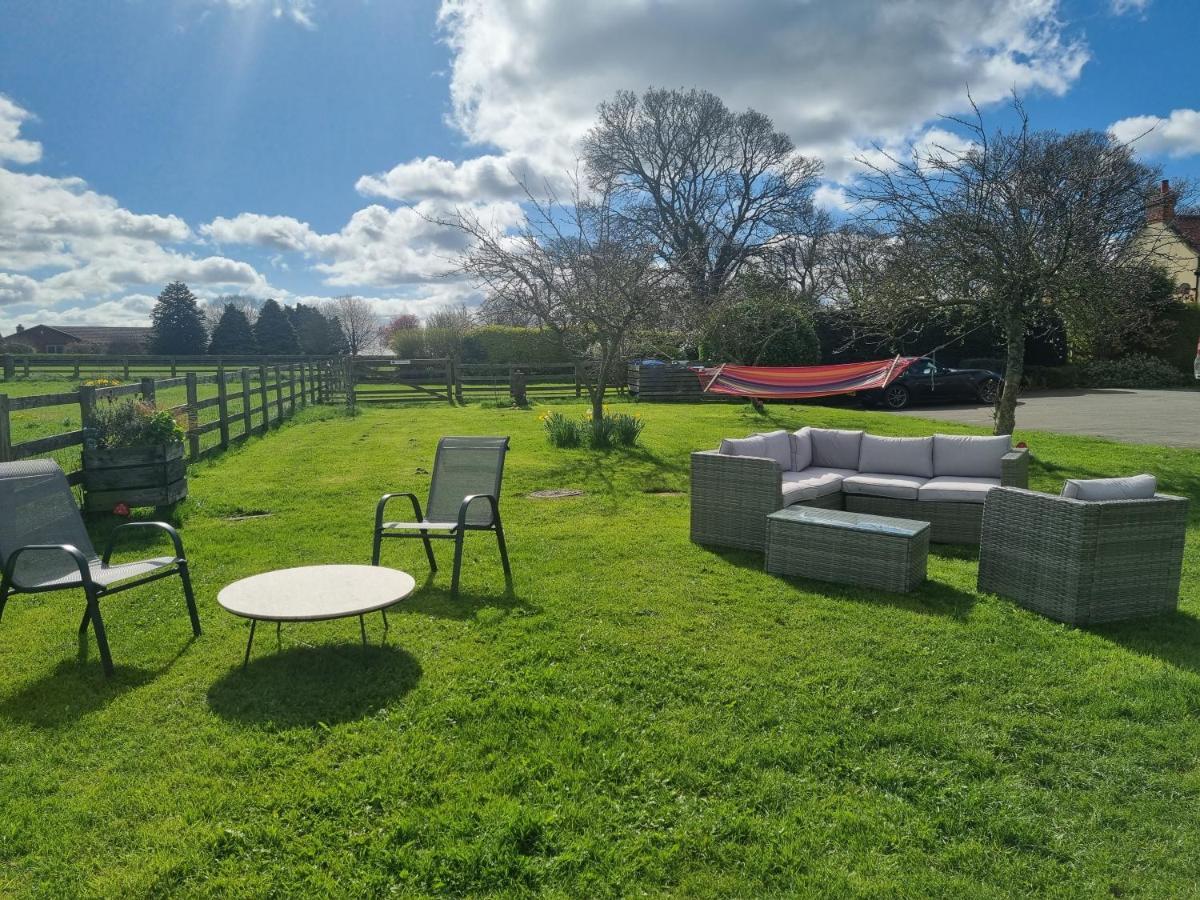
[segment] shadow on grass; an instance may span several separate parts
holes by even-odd
[[[62,660],[50,674],[33,682],[0,704],[0,717],[12,721],[44,728],[55,728],[71,724],[86,715],[101,709],[120,696],[153,680],[160,672],[117,664],[112,678],[106,678],[99,660],[90,661]]]
[[[803,591],[854,602],[883,603],[923,613],[932,613],[960,618],[967,616],[979,597],[975,593],[961,590],[941,582],[928,580],[911,593],[903,594],[791,576],[772,576]],[[698,545],[705,550],[738,568],[763,571],[763,555],[753,551]],[[978,557],[978,548],[967,546],[937,545],[930,552],[950,558],[971,560]]]
[[[1179,668],[1194,672],[1200,672],[1200,619],[1186,613],[1176,612],[1171,615],[1113,624],[1091,626],[1083,629],[1132,652],[1156,658]]]
[[[253,658],[245,669],[239,664],[214,683],[206,695],[211,709],[224,719],[250,724],[289,727],[348,722],[368,716],[408,693],[422,677],[421,666],[411,654],[394,646],[366,645],[341,644],[295,647]]]
[[[511,583],[494,592],[478,591],[468,584],[465,574],[457,598],[452,597],[449,588],[449,575],[446,574],[446,587],[433,587],[434,576],[429,576],[421,588],[410,597],[389,609],[390,614],[400,613],[424,615],[455,620],[473,620],[486,611],[493,611],[501,617],[516,613],[523,615],[534,615],[542,612],[541,608],[517,597]]]
[[[613,479],[617,473],[627,474],[631,465],[641,464],[664,479],[662,483],[686,491],[687,477],[690,471],[690,457],[685,456],[675,459],[667,458],[642,447],[628,448],[613,448],[606,450],[587,450],[571,455],[571,458],[539,475],[539,479],[546,482],[545,487],[558,487],[561,480],[574,485],[579,484],[582,477],[589,491],[601,494],[614,495],[620,492]]]

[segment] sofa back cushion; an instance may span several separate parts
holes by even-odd
[[[848,469],[859,469],[860,444],[863,434],[862,430],[844,430],[811,428],[812,454],[811,464],[820,467]]]
[[[740,439],[723,439],[718,452],[724,455],[758,457],[769,457],[765,440],[762,436],[757,435]]]
[[[933,476],[933,437],[902,438],[896,437],[881,437],[865,433],[861,438],[859,471],[867,473],[905,475],[929,478]]]
[[[791,435],[792,459],[792,471],[801,471],[812,465],[813,453],[811,428],[805,427],[800,429]]]
[[[791,435],[785,430],[779,430],[768,433],[760,433],[755,436],[764,438],[766,448],[766,455],[776,461],[780,466],[782,470],[787,471],[792,469],[792,458]]]
[[[934,476],[960,476],[982,478],[1000,478],[1002,474],[1002,457],[1011,450],[1011,439],[1010,435],[990,436],[952,435],[934,434],[933,439]]]
[[[1088,501],[1139,499],[1149,499],[1154,497],[1157,489],[1156,477],[1147,473],[1135,476],[1095,479],[1067,479],[1060,495],[1064,497]]]

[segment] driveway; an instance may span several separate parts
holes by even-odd
[[[1153,444],[1200,449],[1200,390],[1095,389],[1036,392],[1021,397],[1016,416],[1018,430],[1034,430],[1101,437],[1124,442]],[[913,407],[897,414],[985,426],[992,426],[992,407],[979,405]]]

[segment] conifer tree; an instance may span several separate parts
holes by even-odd
[[[272,298],[264,303],[254,327],[254,333],[260,352],[267,355],[298,355],[300,348],[295,329],[281,306]]]
[[[177,281],[167,285],[159,295],[151,316],[152,320],[151,336],[149,343],[151,352],[164,355],[198,355],[204,353],[207,341],[203,317],[195,297],[185,283]]]
[[[225,355],[250,355],[258,353],[258,346],[253,329],[245,312],[232,303],[227,303],[212,334],[208,352],[212,354]]]

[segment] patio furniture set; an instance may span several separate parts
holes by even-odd
[[[458,596],[464,537],[468,531],[491,531],[496,535],[506,582],[512,582],[499,508],[504,461],[509,437],[446,437],[439,440],[425,513],[415,493],[389,494],[380,499],[376,509],[371,565],[326,565],[298,567],[263,573],[236,581],[220,591],[217,603],[231,613],[251,620],[243,667],[248,663],[258,621],[289,622],[327,620],[358,616],[364,647],[367,641],[364,615],[380,610],[387,628],[386,608],[410,596],[416,585],[410,574],[379,566],[382,538],[413,537],[423,540],[432,572],[438,571],[430,538],[455,540],[451,596]],[[105,675],[112,676],[114,669],[99,601],[104,597],[172,575],[179,575],[194,635],[200,635],[201,627],[183,544],[177,530],[164,522],[131,522],[115,527],[101,557],[95,552],[65,474],[53,460],[0,463],[0,618],[10,596],[82,588],[86,603],[79,631],[84,636],[90,625],[94,631]],[[171,540],[173,553],[145,560],[110,564],[112,552],[132,529],[158,530]],[[414,514],[412,521],[384,521],[387,502],[396,497],[410,497]]]
[[[979,545],[978,587],[1054,619],[1078,626],[1174,612],[1177,606],[1188,515],[1188,499],[1158,493],[1154,476],[1066,481],[1060,497],[1027,490],[1029,453],[1003,436],[937,435],[913,438],[880,437],[860,431],[804,428],[724,440],[718,450],[692,453],[691,536],[696,543],[761,551],[767,572],[904,592],[924,582],[929,543]]]

